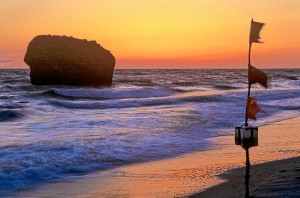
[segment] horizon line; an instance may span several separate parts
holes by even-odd
[[[134,68],[136,67],[128,68],[116,68],[113,70],[223,70],[234,70],[238,69],[242,70],[246,70],[248,69],[247,66],[245,67],[237,67],[233,68],[225,67],[217,67],[213,68],[209,67],[195,68],[176,68],[178,67],[170,68]],[[268,70],[272,70],[289,69],[300,69],[300,65],[299,67],[264,67],[260,67],[261,69]],[[21,67],[19,68],[13,68],[14,67],[10,68],[0,68],[0,70],[30,70],[29,66],[28,68]]]

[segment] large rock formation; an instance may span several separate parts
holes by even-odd
[[[53,84],[85,85],[92,85],[111,84],[112,80],[115,63],[115,58],[110,52],[94,41],[88,41],[84,39],[77,39],[72,37],[49,35],[42,35],[36,37],[29,43],[24,60],[30,67],[30,76],[32,84],[40,85]]]

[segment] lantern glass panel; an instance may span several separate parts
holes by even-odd
[[[259,145],[258,144],[258,127],[246,126],[235,127],[235,143],[236,145],[240,145],[244,148],[248,148]]]

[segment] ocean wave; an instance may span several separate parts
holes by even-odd
[[[226,85],[215,85],[214,88],[218,90],[225,90],[238,89],[238,87]]]
[[[180,82],[176,82],[172,83],[175,85],[182,86],[189,86],[193,85],[194,86],[200,83],[196,82],[195,84],[195,82],[189,81],[183,81],[185,82],[178,81]]]
[[[5,104],[1,103],[3,104],[0,103],[0,109],[16,109],[23,108],[23,106],[18,104],[13,104],[3,103]],[[7,99],[8,98],[9,100],[9,97],[5,98]],[[1,99],[3,98],[1,97],[0,97]]]
[[[273,105],[268,105],[264,104],[264,108],[268,107],[269,108],[276,108],[282,110],[297,110],[295,111],[300,110],[299,106],[287,106]]]
[[[142,162],[152,159],[160,159],[173,153],[167,150],[162,154],[160,146],[149,150],[149,145],[156,144],[156,139],[151,139],[145,146],[145,142],[140,146],[130,144],[126,145],[122,145],[120,141],[115,137],[111,137],[109,143],[101,138],[97,139],[87,140],[42,141],[34,143],[21,145],[22,144],[0,147],[0,197],[5,196],[15,191],[32,187],[49,182],[57,181],[61,179],[75,176],[79,174],[83,174],[98,170],[104,170],[127,164]],[[206,140],[197,140],[197,145],[201,145],[202,150],[211,144]],[[182,150],[179,150],[178,153],[187,153],[186,145],[181,144]],[[175,137],[175,143],[179,143],[182,139]],[[170,142],[164,148],[168,148],[173,144]],[[171,137],[166,137],[170,141]]]
[[[25,187],[31,187],[42,183],[60,179],[60,178],[78,174],[85,173],[96,170],[106,169],[115,166],[125,164],[126,162],[121,156],[113,155],[109,155],[107,150],[106,154],[100,151],[105,149],[100,140],[93,140],[93,141],[83,144],[83,142],[56,142],[55,144],[51,142],[40,142],[35,144],[23,145],[16,145],[1,147],[0,156],[1,154],[0,165],[0,197],[11,191],[21,189]]]
[[[167,105],[182,104],[180,103],[191,102],[205,103],[212,102],[218,102],[221,100],[226,103],[227,99],[223,97],[217,93],[210,95],[206,95],[201,92],[194,92],[194,94],[182,93],[177,94],[170,96],[161,97],[141,98],[129,98],[121,99],[103,100],[99,101],[81,100],[77,100],[75,101],[69,100],[49,99],[48,102],[53,105],[67,108],[88,109],[98,109],[119,108],[124,108],[137,107],[148,106]]]
[[[291,80],[299,80],[299,78],[295,76],[285,76],[286,79]]]
[[[120,99],[137,98],[141,98],[162,97],[169,96],[175,93],[175,91],[171,89],[162,87],[148,87],[144,88],[130,88],[116,89],[110,88],[98,89],[92,88],[94,89],[50,89],[52,90],[46,92],[46,94],[63,97],[72,98],[77,98],[82,99],[80,98],[99,99]]]
[[[130,79],[116,79],[116,81],[115,79],[116,83],[124,83],[138,85],[153,85],[156,84],[151,81],[153,80],[148,79],[132,79],[134,80]]]
[[[294,81],[295,80],[299,80],[299,76],[298,78],[297,76],[292,74],[293,75],[289,74],[283,74],[285,75],[279,74],[274,74],[269,78],[279,80],[290,80]]]
[[[153,106],[158,105],[175,104],[180,103],[182,100],[170,97],[163,97],[159,98],[153,98],[133,99],[119,99],[100,101],[73,101],[57,100],[51,99],[53,100],[47,100],[52,104],[58,106],[67,108],[84,109],[97,109],[118,108],[128,108],[132,107]]]
[[[130,95],[134,98],[125,98],[130,96],[129,95],[127,90],[124,91],[126,95],[123,95],[122,90],[114,95],[114,99],[109,99],[109,97],[101,98],[106,100],[97,101],[93,100],[71,100],[53,99],[49,99],[48,102],[53,105],[67,108],[88,109],[97,109],[120,108],[140,107],[145,106],[167,105],[178,104],[188,102],[206,103],[217,102],[232,102],[237,101],[244,100],[244,94],[245,90],[233,90],[230,92],[221,90],[212,92],[208,91],[188,92],[182,92],[176,91],[177,93],[169,96],[164,96],[160,97],[158,93],[155,97],[145,97],[147,96],[151,96],[151,91],[156,90],[152,88],[152,90],[146,94],[141,92],[141,95]],[[261,103],[269,103],[274,105],[278,101],[289,99],[294,103],[295,99],[299,98],[299,94],[298,89],[292,90],[283,89],[281,90],[268,90],[268,92],[263,91],[259,90],[253,90],[253,93]],[[93,98],[95,99],[99,93],[93,93]],[[83,94],[82,97],[86,99],[88,95]],[[175,90],[165,90],[175,93]],[[76,93],[71,91],[69,95]],[[167,93],[164,90],[162,89],[162,93]],[[86,94],[90,93],[89,90]],[[62,96],[57,94],[55,95]],[[81,89],[79,92],[81,93]],[[101,92],[102,90],[98,90]]]
[[[226,102],[226,98],[225,98],[221,96],[218,96],[212,95],[210,96],[196,96],[186,97],[184,100],[188,102],[199,102],[203,103],[216,102],[223,101],[221,102]]]
[[[3,110],[5,111],[0,111],[0,121],[7,121],[19,118],[23,116],[24,115],[16,111],[8,110]]]

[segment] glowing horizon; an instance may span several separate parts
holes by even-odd
[[[220,68],[246,68],[249,32],[251,18],[257,21],[267,23],[261,33],[263,44],[254,44],[252,54],[253,65],[265,68],[300,67],[300,58],[299,54],[300,48],[300,27],[296,25],[300,23],[300,1],[292,0],[285,2],[278,0],[264,0],[259,2],[231,0],[227,1],[217,0],[213,1],[205,0],[201,1],[193,0],[182,1],[178,0],[154,0],[150,2],[130,0],[103,1],[89,0],[83,2],[79,0],[68,0],[64,1],[52,0],[37,1],[33,0],[2,0],[0,10],[0,25],[1,29],[0,46],[0,68],[28,68],[23,61],[28,43],[37,35],[46,34],[64,35],[91,40],[95,40],[105,48],[111,51],[117,60],[116,68]]]

